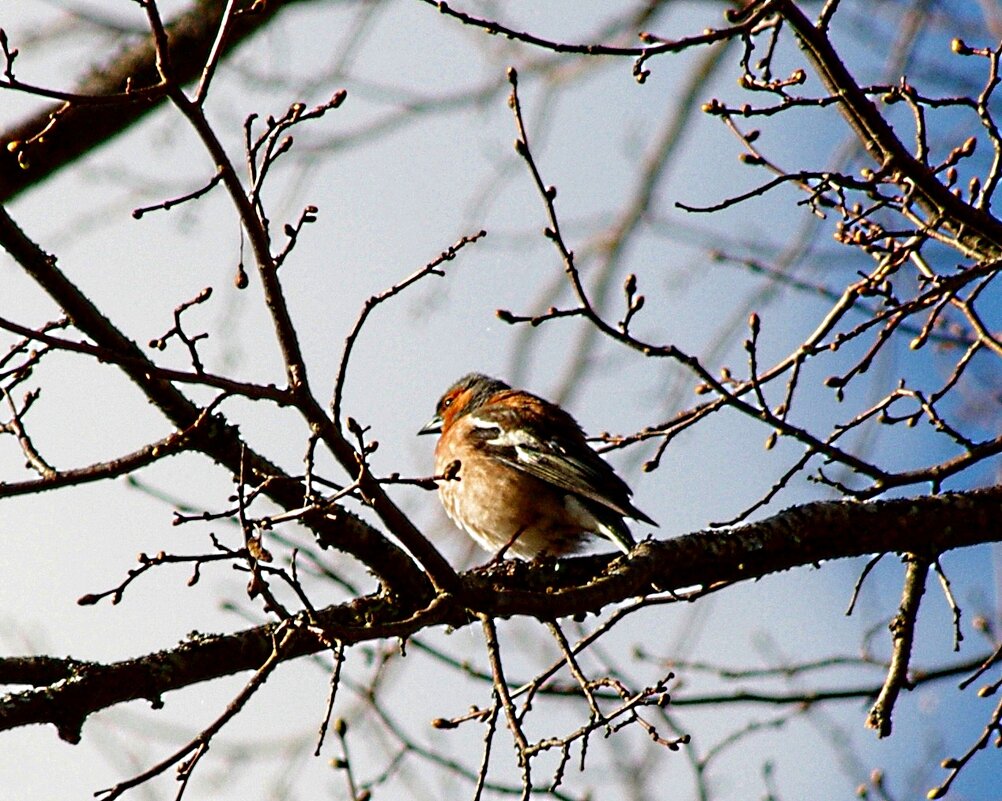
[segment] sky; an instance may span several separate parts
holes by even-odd
[[[737,46],[713,63],[701,49],[650,62],[651,75],[642,86],[631,75],[632,60],[561,58],[459,25],[424,3],[301,3],[222,64],[209,97],[208,116],[231,154],[239,159],[246,115],[282,115],[292,102],[321,103],[342,87],[349,95],[342,107],[294,131],[295,144],[270,177],[265,199],[276,231],[310,204],[319,209],[281,272],[316,392],[328,401],[347,337],[366,299],[405,279],[463,236],[488,231],[447,266],[376,309],[359,337],[347,373],[344,408],[381,442],[371,464],[379,474],[430,475],[433,442],[415,435],[450,382],[471,369],[502,377],[566,404],[588,432],[630,433],[694,404],[693,378],[678,367],[597,340],[574,317],[531,328],[507,326],[495,311],[531,314],[570,302],[559,256],[544,235],[545,210],[517,153],[505,69],[516,66],[533,149],[589,288],[599,293],[606,236],[635,197],[644,162],[666,128],[684,118],[681,99],[698,69],[710,74],[695,95],[740,102]],[[0,502],[0,655],[40,653],[111,662],[170,647],[192,632],[236,631],[261,620],[260,608],[245,598],[245,575],[208,566],[192,588],[184,567],[159,568],[132,584],[119,605],[78,606],[77,597],[117,586],[141,552],[201,553],[211,533],[236,543],[240,531],[225,522],[172,526],[175,507],[220,511],[234,489],[230,475],[188,454],[156,463],[133,478]],[[144,344],[170,329],[174,307],[212,286],[212,298],[185,314],[186,325],[212,334],[199,350],[209,369],[249,380],[283,382],[281,360],[256,280],[244,291],[233,286],[243,242],[234,209],[222,192],[135,220],[131,211],[198,188],[211,176],[211,163],[179,113],[164,107],[111,143],[10,203],[9,212],[128,336]],[[674,204],[709,205],[758,185],[763,173],[739,161],[740,145],[718,120],[695,112],[686,121],[638,231],[608,270],[607,316],[622,315],[620,285],[631,272],[648,301],[633,330],[744,374],[747,312],[761,314],[763,360],[779,359],[815,328],[831,304],[817,295],[786,293],[711,253],[780,260],[803,230],[818,234],[792,262],[795,274],[833,286],[868,265],[832,242],[830,221],[816,221],[789,187],[712,216],[682,213]],[[846,797],[877,768],[888,768],[895,797],[914,797],[942,778],[935,760],[965,751],[988,718],[987,704],[948,685],[905,695],[895,716],[896,736],[882,742],[863,729],[864,705],[833,706],[780,721],[778,711],[741,707],[677,708],[671,719],[704,750],[755,720],[762,730],[721,751],[705,772],[716,799],[762,797],[775,785],[781,797]],[[640,612],[604,643],[637,682],[654,679],[671,659],[747,668],[857,653],[872,628],[874,653],[888,653],[884,626],[899,600],[901,565],[888,556],[867,581],[854,617],[842,615],[863,562],[843,562],[766,578],[687,605]],[[6,732],[0,750],[0,800],[84,798],[153,764],[216,717],[247,679],[239,676],[172,694],[161,711],[133,703],[92,716],[77,747],[60,742],[50,727]],[[331,666],[320,658],[282,667],[213,748],[188,789],[189,798],[345,798],[344,776],[327,765],[344,744],[329,740],[321,759],[311,757]],[[336,713],[349,721],[347,740],[358,775],[371,779],[400,744],[366,703],[363,688],[381,668],[390,710],[409,739],[477,767],[481,731],[438,732],[427,724],[488,700],[482,681],[442,667],[438,649],[486,665],[478,630],[428,631],[400,657],[397,643],[374,643],[351,651]],[[796,443],[763,449],[768,429],[733,414],[715,416],[676,439],[652,474],[640,469],[655,451],[650,442],[608,455],[667,539],[733,517],[761,497],[801,452]],[[45,359],[31,380],[44,391],[30,418],[37,444],[60,469],[106,459],[170,433],[166,423],[113,368],[58,354]],[[109,54],[108,23],[143,31],[143,16],[135,3],[60,3],[0,0],[0,23],[18,50],[18,78],[63,89]],[[567,772],[570,793],[634,778],[639,798],[659,798],[665,782],[696,798],[685,757],[653,755],[641,736],[594,743],[587,773]],[[819,430],[872,401],[871,392],[903,371],[930,385],[942,380],[942,366],[898,349],[874,366],[875,378],[839,406],[817,378],[851,363],[852,350],[806,372],[800,419]],[[515,28],[566,41],[612,40],[608,4],[597,2],[468,4],[476,13],[500,15]],[[804,112],[764,126],[761,144],[790,168],[826,166],[849,133],[836,115]],[[308,431],[290,412],[234,398],[223,409],[260,451],[292,472],[301,472]],[[943,558],[968,625],[976,613],[998,617],[999,550],[984,548]],[[446,519],[432,494],[403,486],[391,494],[457,567],[485,560]],[[35,326],[59,313],[5,254],[0,260],[0,314]],[[413,755],[399,774],[373,792],[391,797],[467,797],[470,785],[431,770]],[[523,676],[554,658],[553,641],[531,620],[501,624],[507,667]],[[857,5],[848,3],[838,35],[863,80],[878,80],[884,61]],[[917,664],[949,659],[951,613],[933,585],[920,624]],[[927,463],[946,454],[934,436],[885,437],[858,447],[891,464]],[[649,25],[672,39],[722,24],[716,5],[670,4]],[[962,799],[995,799],[996,755],[977,758],[958,783]],[[798,480],[757,517],[832,493]],[[694,670],[686,673],[677,695],[735,688],[734,683]],[[0,106],[4,126],[39,106],[34,98],[4,90]],[[539,730],[570,726],[576,712],[565,701],[545,701]],[[0,474],[7,481],[28,477],[11,437],[0,443]],[[171,799],[177,789],[170,773],[132,795]],[[315,597],[328,604],[344,599],[342,589],[311,576]],[[502,739],[492,764],[498,777],[518,779]],[[188,366],[176,342],[156,357],[167,366]],[[308,549],[308,534],[290,525],[277,534]],[[831,681],[858,682],[860,674],[834,669]],[[946,115],[940,124],[947,133],[969,123]],[[361,571],[335,561],[335,566],[365,584]],[[985,471],[953,486],[988,483]],[[342,479],[323,456],[317,468]],[[162,3],[165,19],[185,5]],[[777,61],[799,64],[792,50]],[[651,660],[633,656],[639,642]]]

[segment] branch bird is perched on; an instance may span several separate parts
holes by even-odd
[[[512,553],[527,560],[541,555],[560,556],[578,551],[593,533],[606,537],[626,554],[635,543],[623,517],[658,525],[630,502],[631,490],[588,444],[578,423],[559,406],[482,374],[471,373],[453,384],[439,400],[435,417],[420,430],[419,434],[442,433],[435,449],[435,472],[442,475],[456,459],[460,464],[458,479],[439,482],[439,496],[449,517],[487,551]]]

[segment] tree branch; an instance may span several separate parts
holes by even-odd
[[[876,730],[881,738],[890,736],[892,728],[892,712],[901,689],[911,689],[908,672],[918,612],[931,562],[929,558],[909,556],[899,612],[889,625],[893,640],[893,652],[890,667],[881,691],[868,716],[867,726]]]
[[[0,202],[5,202],[123,132],[165,101],[167,94],[157,70],[155,46],[151,37],[123,50],[108,63],[97,68],[82,81],[74,94],[80,98],[50,106],[0,134]],[[200,77],[208,62],[226,4],[225,0],[194,0],[190,8],[167,26],[174,77],[180,84],[189,84]],[[271,0],[236,15],[222,45],[223,55],[233,51],[241,42],[268,24],[286,7],[301,0]],[[24,88],[18,84],[8,89]]]
[[[70,317],[75,327],[87,336],[99,347],[120,355],[122,371],[180,431],[192,429],[204,410],[190,400],[168,380],[162,378],[156,367],[133,341],[127,337],[58,269],[55,260],[25,235],[0,205],[0,244]],[[358,558],[391,587],[418,598],[427,598],[430,590],[428,582],[409,556],[378,531],[345,510],[339,509],[334,513],[303,516],[302,523],[311,527],[323,547],[335,547]],[[235,476],[241,474],[241,465],[245,464],[249,483],[256,487],[268,480],[265,490],[268,497],[287,510],[301,508],[305,491],[300,481],[292,479],[280,468],[242,442],[238,430],[217,412],[207,424],[191,432],[190,447],[203,453],[224,466]]]
[[[913,156],[900,140],[891,126],[851,75],[823,30],[819,30],[792,0],[774,0],[770,3],[781,14],[796,34],[804,51],[830,93],[841,100],[838,107],[869,154],[880,166],[881,170],[895,176],[895,182],[914,193],[914,198],[929,215],[931,228],[941,227],[951,232],[967,255],[988,261],[998,259],[1002,253],[1002,223],[981,209],[964,201],[938,180],[932,170]]]
[[[997,521],[1002,518],[1002,486],[968,492],[864,503],[850,501],[820,502],[794,507],[769,519],[728,531],[705,531],[666,541],[643,541],[628,557],[590,556],[551,562],[506,562],[466,572],[458,594],[441,594],[423,607],[413,598],[372,595],[318,611],[311,625],[324,631],[325,638],[349,645],[385,638],[406,638],[432,626],[462,627],[485,615],[492,617],[528,616],[546,620],[598,611],[604,606],[651,593],[652,582],[660,587],[711,586],[721,582],[758,579],[766,575],[826,561],[888,551],[934,556],[949,550],[1002,540]],[[275,623],[227,635],[193,637],[179,647],[108,665],[65,661],[65,675],[54,681],[52,669],[62,663],[45,657],[50,684],[0,698],[0,731],[43,722],[55,725],[63,739],[77,743],[85,718],[94,712],[124,701],[146,699],[158,706],[164,693],[230,674],[259,668],[272,651]],[[282,657],[285,661],[324,649],[320,638],[300,637]],[[0,660],[0,676],[4,676],[4,660]]]

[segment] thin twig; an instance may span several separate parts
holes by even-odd
[[[877,730],[879,738],[891,735],[893,709],[901,689],[912,689],[908,673],[917,616],[931,562],[928,558],[912,555],[907,556],[907,565],[899,610],[889,627],[892,634],[893,646],[891,662],[884,684],[867,718],[867,727]]]

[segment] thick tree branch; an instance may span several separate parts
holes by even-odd
[[[830,560],[888,551],[934,556],[952,549],[1002,540],[1002,486],[977,491],[866,503],[847,501],[814,503],[792,508],[766,520],[729,531],[701,532],[671,540],[641,542],[629,557],[592,556],[553,562],[509,562],[464,573],[458,594],[441,594],[423,607],[416,599],[373,595],[319,611],[312,624],[345,645],[392,637],[406,638],[430,626],[460,627],[474,621],[476,613],[496,617],[523,615],[546,620],[597,611],[607,605],[650,593],[652,582],[661,587],[711,586],[719,582],[756,579],[769,574]],[[41,723],[55,724],[62,738],[76,742],[87,715],[120,702],[145,698],[158,705],[164,693],[218,677],[258,668],[272,651],[275,623],[228,635],[196,637],[177,648],[108,665],[66,661],[66,672],[59,681],[0,699],[0,730]],[[320,639],[300,638],[282,658],[291,659],[323,649]],[[48,681],[58,661],[43,657]],[[23,657],[14,676],[26,676]]]
[[[778,10],[797,35],[802,48],[830,93],[840,99],[838,107],[869,154],[880,166],[881,171],[893,176],[896,183],[909,192],[929,216],[928,224],[934,228],[941,227],[953,234],[967,255],[987,261],[998,259],[1002,254],[1002,223],[986,212],[954,195],[947,186],[940,182],[931,169],[913,156],[898,137],[889,123],[863,91],[847,69],[824,31],[815,26],[792,0],[770,0],[769,4]]]
[[[289,392],[296,407],[350,475],[358,472],[357,479],[362,496],[426,571],[437,589],[454,590],[457,582],[455,571],[390,499],[368,469],[363,460],[314,397],[308,380],[307,367],[299,342],[299,338],[278,273],[279,261],[272,253],[267,221],[244,188],[220,140],[210,125],[201,106],[186,95],[177,77],[167,32],[163,26],[155,4],[148,4],[147,13],[156,44],[157,68],[172,102],[189,121],[210,154],[237,210],[253,249],[266,305],[272,318],[275,334],[283,355]],[[409,574],[401,591],[415,591],[417,577]],[[330,102],[329,108],[336,108],[344,101],[345,92],[337,92]],[[419,588],[419,595],[424,595],[424,588]]]
[[[26,236],[0,205],[0,244],[67,314],[75,326],[99,347],[119,355],[121,369],[179,431],[189,431],[204,412],[160,373],[139,347],[108,320],[58,268],[55,260]],[[305,516],[302,522],[313,529],[323,547],[335,547],[358,558],[391,587],[419,598],[427,598],[431,587],[409,556],[379,532],[343,509],[335,513]],[[253,487],[266,482],[265,494],[287,510],[302,508],[304,492],[301,482],[290,478],[283,470],[243,443],[238,430],[217,412],[209,422],[192,431],[188,444],[227,468],[234,476],[244,474]]]
[[[100,102],[62,102],[47,108],[0,133],[0,202],[6,201],[123,132],[165,101],[167,94],[158,74],[154,41],[150,37],[127,48],[82,80],[74,95],[94,98]],[[172,66],[178,83],[189,84],[200,77],[208,61],[226,2],[222,0],[195,0],[191,7],[168,25]],[[231,52],[244,40],[271,22],[280,11],[298,0],[272,0],[254,4],[255,10],[236,15],[223,45],[224,54]],[[135,92],[135,98],[130,98],[127,92]]]

